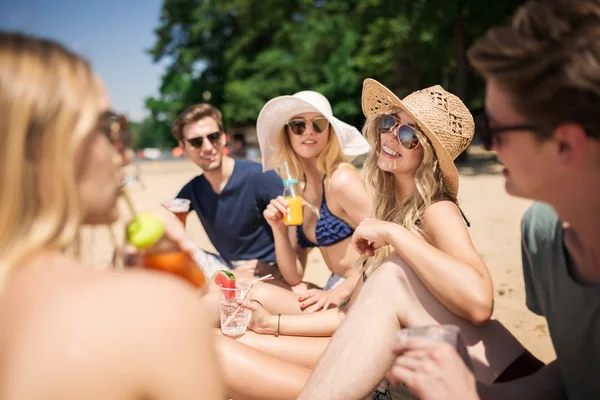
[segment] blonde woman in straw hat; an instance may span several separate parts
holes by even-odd
[[[223,399],[222,391],[206,312],[191,287],[178,279],[140,270],[131,271],[100,270],[85,264],[65,249],[74,248],[82,225],[107,225],[115,222],[119,216],[117,201],[123,177],[121,167],[128,161],[126,127],[122,118],[113,113],[105,89],[86,61],[55,42],[15,33],[0,32],[0,190],[2,194],[0,242],[0,399],[89,399],[190,398]],[[193,252],[194,246],[186,245],[179,226],[179,244]],[[176,223],[167,232],[173,234]]]
[[[453,161],[470,143],[474,130],[473,118],[461,100],[438,85],[415,92],[401,100],[388,89],[373,79],[366,79],[363,86],[362,105],[367,120],[362,132],[373,148],[364,165],[365,179],[371,188],[375,219],[367,219],[358,226],[353,236],[353,242],[359,252],[369,257],[364,274],[366,281],[357,285],[360,294],[352,306],[353,310],[337,331],[300,398],[313,399],[363,398],[385,392],[389,386],[384,382],[375,390],[394,360],[392,349],[397,331],[403,327],[438,324],[453,324],[458,326],[474,366],[475,378],[486,383],[508,380],[535,372],[543,365],[523,348],[513,336],[497,321],[490,320],[493,306],[492,282],[486,266],[474,247],[457,203],[458,174]],[[376,341],[364,342],[374,334],[378,337]]]
[[[355,228],[362,220],[370,215],[370,202],[364,189],[360,175],[352,165],[347,162],[349,157],[366,153],[370,147],[358,130],[335,117],[330,104],[324,96],[314,91],[303,91],[290,96],[281,96],[268,101],[261,111],[257,123],[257,131],[264,170],[277,169],[283,178],[287,179],[286,163],[292,178],[298,179],[297,189],[304,201],[303,223],[298,226],[284,226],[284,217],[288,212],[288,202],[281,196],[273,199],[264,212],[264,216],[273,230],[278,267],[290,291],[271,285],[259,285],[256,297],[269,311],[290,314],[304,311],[313,312],[342,304],[351,294],[359,277],[356,264],[359,255],[351,245],[351,236]],[[307,286],[302,282],[308,251],[318,247],[332,275],[323,289],[313,289],[306,291]]]

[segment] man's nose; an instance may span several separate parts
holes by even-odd
[[[204,137],[203,140],[201,148],[203,150],[211,151],[214,147],[211,141],[206,137]]]

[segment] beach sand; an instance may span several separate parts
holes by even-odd
[[[471,146],[469,160],[458,167],[461,176],[459,198],[461,207],[472,225],[470,231],[476,247],[486,262],[493,278],[495,294],[495,318],[502,322],[532,353],[545,362],[552,361],[555,357],[545,320],[533,314],[526,308],[520,256],[520,221],[523,214],[532,202],[508,196],[504,189],[504,179],[494,157],[476,146]],[[140,164],[141,180],[128,186],[134,202],[141,208],[157,206],[161,201],[175,196],[183,185],[200,172],[192,162],[187,161],[149,162]],[[88,228],[83,232],[82,253],[87,261],[100,267],[106,267],[110,262],[113,247],[107,228]],[[323,286],[328,276],[328,271],[317,249],[310,252],[305,280]],[[201,248],[214,251],[196,216],[192,212],[187,219],[188,232]],[[129,218],[129,212],[123,207],[122,219]],[[122,229],[116,228],[118,241],[122,238]],[[135,175],[135,168],[130,165],[128,172]]]

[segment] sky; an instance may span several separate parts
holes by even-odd
[[[151,57],[144,52],[155,44],[153,29],[157,28],[163,0],[0,0],[0,30],[19,31],[56,40],[87,58],[107,86],[115,110],[126,114],[132,121],[141,121],[148,113],[144,106],[144,98],[157,94],[164,65],[153,64]]]

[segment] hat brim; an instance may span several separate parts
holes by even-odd
[[[395,108],[399,108],[411,116],[431,143],[436,155],[444,184],[448,190],[452,195],[457,196],[459,187],[459,175],[453,159],[440,141],[430,128],[417,117],[393,92],[374,79],[369,78],[364,80],[361,101],[364,115],[368,118],[373,115],[382,112],[386,112]]]
[[[354,127],[338,119],[325,110],[322,110],[315,106],[303,100],[293,96],[288,95],[275,98],[266,103],[259,115],[257,121],[257,135],[262,157],[263,170],[266,171],[275,168],[273,158],[277,150],[277,136],[288,121],[293,117],[299,114],[310,112],[314,112],[322,114],[327,119],[337,135],[343,153],[348,156],[356,156],[368,152],[370,148],[369,144],[359,131]]]

